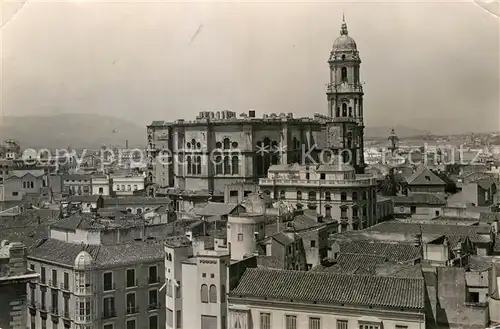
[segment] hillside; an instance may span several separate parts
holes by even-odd
[[[127,139],[129,142],[129,147],[144,147],[146,143],[146,127],[118,118],[93,114],[60,114],[48,116],[24,116],[20,117],[12,116],[4,116],[2,119],[3,122],[0,131],[0,141],[10,138],[18,140],[22,148],[82,148],[97,149],[103,146],[119,146],[124,147]]]

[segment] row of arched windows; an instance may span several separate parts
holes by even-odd
[[[190,149],[201,149],[201,144],[200,142],[195,140],[196,139],[192,139],[191,141],[186,144],[187,148]]]
[[[309,192],[308,193],[308,200],[312,201],[316,200],[316,193],[315,191],[311,191]],[[325,200],[327,201],[331,201],[331,192],[327,191],[324,192]],[[352,192],[352,201],[358,201],[358,192],[353,191],[355,192]],[[347,193],[345,192],[341,192],[340,197],[341,195],[341,201],[347,201]],[[302,200],[302,191],[297,191],[296,194],[296,199],[298,200]],[[280,193],[280,199],[284,199],[285,197],[285,190],[281,190]],[[368,196],[368,192],[364,193],[362,193],[362,200],[366,200]]]
[[[215,159],[215,174],[218,175],[235,175],[239,174],[239,157],[237,156],[231,156],[233,157],[227,156],[217,156]]]
[[[209,288],[208,285],[204,284],[201,287],[201,302],[204,303],[216,303],[218,302],[217,297],[217,290],[216,286],[212,284]],[[221,302],[225,302],[225,287],[223,284],[221,287]]]
[[[238,148],[238,144],[236,141],[230,142],[232,141],[228,138],[224,138],[222,142],[216,142],[216,149],[234,149]]]
[[[188,156],[187,159],[187,165],[186,163],[187,169],[187,174],[190,175],[190,174],[195,175],[199,175],[201,174],[201,170],[202,164],[201,156],[198,156],[194,157]]]

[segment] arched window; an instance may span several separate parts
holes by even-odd
[[[224,303],[226,298],[226,294],[225,285],[222,285],[221,288],[221,303]]]
[[[327,201],[331,201],[331,193],[327,191],[325,193],[325,200]]]
[[[189,176],[192,172],[192,163],[191,158],[189,155],[187,158],[187,173]]]
[[[286,191],[282,190],[280,192],[280,199],[285,199],[285,192]]]
[[[235,149],[238,148],[238,143],[236,142],[232,142],[231,147]]]
[[[349,117],[352,117],[353,116],[352,107],[349,107]]]
[[[341,70],[341,81],[343,82],[347,82],[347,69],[346,67],[342,67]]]
[[[345,54],[342,54],[341,58],[343,59],[341,60],[345,60],[345,56],[346,58]]]
[[[199,175],[201,174],[201,170],[202,166],[201,156],[197,156],[196,161],[197,170],[197,174]]]
[[[308,194],[308,199],[311,201],[316,201],[316,192],[312,191],[311,190]]]
[[[232,159],[232,174],[235,175],[239,174],[239,160],[238,156],[233,156]]]
[[[223,148],[222,147],[222,143],[221,142],[217,142],[216,144],[216,148],[219,149]]]
[[[202,143],[198,142],[196,144],[197,149],[201,149],[201,144]]]
[[[341,195],[341,201],[347,201],[347,196],[345,192],[342,192]]]
[[[347,116],[347,105],[348,104],[344,103],[342,105],[342,116],[345,117]]]
[[[230,157],[229,156],[225,156],[224,159],[223,168],[224,166],[224,175],[226,175],[231,174],[230,159]]]
[[[191,143],[188,142],[187,144],[187,148],[190,149],[191,147]]]
[[[229,138],[225,138],[223,141],[224,150],[225,149],[229,149],[230,147],[230,142]]]
[[[141,214],[142,213],[142,209],[140,208],[137,209],[137,214]]]
[[[296,199],[299,200],[303,199],[302,198],[302,192],[301,191],[297,191]]]
[[[221,156],[217,156],[215,159],[216,173],[216,175],[220,175],[223,174],[223,167],[222,158]]]
[[[352,199],[353,201],[357,201],[358,200],[358,196],[357,192],[352,192]]]
[[[191,142],[193,148],[197,147],[196,146],[196,140],[194,139],[192,139]]]
[[[325,205],[325,218],[331,218],[331,206],[329,205]]]
[[[336,112],[336,117],[340,117],[340,107],[337,107]]]
[[[217,303],[217,289],[215,285],[211,285],[210,288],[210,303]]]
[[[208,303],[208,286],[205,284],[204,283],[201,287],[201,302],[204,303]]]
[[[352,217],[353,219],[357,219],[358,217],[359,211],[358,206],[353,206],[352,209]]]

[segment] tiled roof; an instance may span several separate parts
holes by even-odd
[[[493,264],[493,262],[495,258],[494,256],[481,256],[471,255],[468,260],[469,270],[475,272],[482,272],[488,270]]]
[[[313,302],[335,304],[345,304],[369,306],[420,309],[424,309],[424,279],[412,278],[400,278],[369,276],[348,275],[324,272],[308,271],[297,271],[255,268],[257,269],[247,268],[236,288],[231,291],[230,296],[237,297],[264,298],[278,300],[308,301]]]
[[[486,243],[490,242],[489,233],[491,229],[489,226],[473,226],[457,225],[435,224],[420,224],[406,223],[395,221],[388,221],[373,226],[366,229],[366,231],[373,231],[393,233],[406,233],[417,234],[421,232],[423,234],[439,234],[449,236],[459,236],[468,237],[474,243]]]
[[[419,247],[413,244],[395,243],[390,243],[370,241],[361,242],[357,241],[346,242],[348,241],[339,242],[340,248],[340,253],[370,255],[384,257],[387,261],[396,263],[412,261],[421,258]]]
[[[269,268],[280,269],[284,269],[285,267],[285,262],[283,257],[259,255],[257,258],[257,263],[259,267]]]
[[[446,205],[446,201],[441,198],[437,195],[433,193],[413,193],[406,196],[395,196],[391,197],[395,205],[410,204],[415,204],[436,205]]]
[[[128,243],[109,245],[89,245],[78,243],[73,243],[52,239],[44,239],[30,249],[29,257],[37,258],[70,266],[73,266],[76,256],[83,250],[87,251],[92,257],[94,261],[94,265],[98,267],[107,267],[162,260],[164,256],[163,241],[135,241]]]
[[[105,197],[104,200],[104,206],[137,205],[151,206],[154,205],[169,205],[172,201],[167,197],[154,197],[132,196],[127,197],[115,197],[117,198]]]
[[[372,255],[349,253],[340,253],[331,266],[323,265],[319,265],[313,268],[312,271],[320,271],[333,273],[356,274],[366,274],[373,275],[376,273],[376,269],[377,265],[387,263],[388,259],[384,256],[376,255]]]

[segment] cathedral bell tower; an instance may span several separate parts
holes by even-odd
[[[334,42],[332,50],[328,61],[330,70],[330,82],[327,88],[328,113],[331,118],[331,122],[327,124],[328,128],[329,138],[331,147],[350,154],[349,158],[343,157],[347,161],[355,168],[358,173],[363,173],[365,167],[363,151],[364,151],[363,142],[364,129],[363,116],[363,90],[360,79],[360,66],[361,62],[357,48],[356,42],[348,34],[347,26],[344,16],[341,26],[340,35]],[[337,140],[332,142],[332,138]]]

